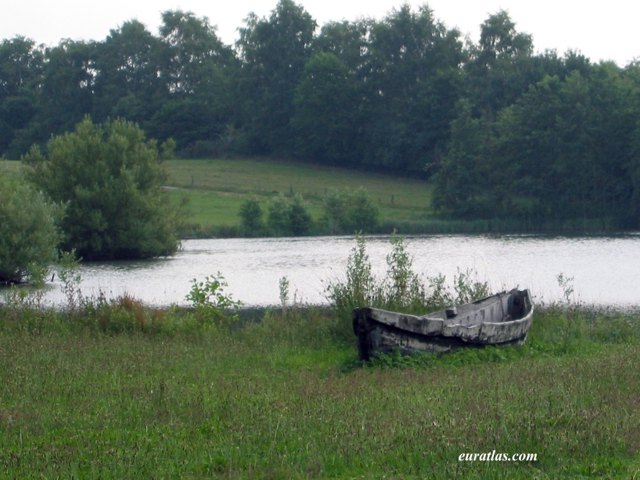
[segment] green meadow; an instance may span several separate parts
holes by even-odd
[[[330,310],[303,306],[244,313],[232,323],[215,323],[191,310],[149,310],[129,298],[107,305],[53,311],[18,303],[0,308],[0,465],[2,478],[343,478],[530,479],[637,478],[640,471],[640,318],[636,315],[545,308],[537,313],[527,343],[521,347],[471,349],[442,356],[382,357],[367,365],[360,363],[348,319],[340,319]],[[536,453],[537,460],[520,462],[458,461],[461,454],[474,453],[491,454]]]
[[[319,220],[322,214],[323,197],[332,189],[356,189],[362,186],[369,192],[380,210],[381,223],[398,222],[424,222],[430,210],[432,187],[424,180],[340,168],[282,161],[251,159],[210,159],[206,160],[173,160],[164,162],[169,175],[170,192],[176,203],[186,199],[186,210],[190,214],[189,221],[206,231],[214,227],[231,227],[240,224],[238,213],[241,205],[246,199],[255,198],[265,203],[279,194],[301,194],[314,220]]]

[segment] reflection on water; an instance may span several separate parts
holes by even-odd
[[[96,297],[101,291],[109,298],[127,293],[151,305],[184,304],[193,279],[203,280],[205,276],[221,272],[229,284],[228,291],[246,305],[262,305],[277,304],[279,300],[278,280],[285,275],[290,281],[290,296],[307,303],[325,303],[324,289],[328,281],[342,277],[348,256],[354,244],[353,237],[315,237],[311,238],[239,239],[189,240],[183,242],[182,250],[173,257],[149,261],[84,264],[81,268],[83,295]],[[549,301],[562,299],[562,292],[555,277],[560,273],[572,277],[576,295],[586,303],[629,306],[640,304],[640,291],[636,287],[640,280],[640,235],[613,237],[552,238],[537,236],[464,236],[438,235],[407,238],[408,251],[414,256],[414,270],[426,276],[444,274],[450,280],[458,270],[475,269],[480,280],[487,280],[495,291],[514,287],[529,288],[538,300]],[[390,249],[388,237],[373,237],[367,240],[368,251],[375,273],[382,276],[386,267],[385,258]],[[46,295],[48,302],[62,302],[64,297],[57,279]]]

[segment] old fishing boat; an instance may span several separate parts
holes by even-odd
[[[528,290],[515,290],[499,293],[480,300],[420,316],[406,314],[368,307],[354,309],[353,327],[358,340],[358,351],[361,359],[368,360],[376,354],[398,350],[402,353],[431,352],[439,353],[466,346],[511,344],[524,342],[532,322],[534,308]]]

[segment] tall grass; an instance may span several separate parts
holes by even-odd
[[[366,249],[366,238],[360,234],[356,236],[355,242],[347,261],[345,278],[327,283],[325,292],[330,304],[334,306],[337,316],[346,320],[351,318],[352,310],[357,307],[367,306],[404,311],[408,313],[424,313],[429,310],[435,310],[454,304],[466,303],[489,295],[488,283],[477,280],[474,270],[457,271],[454,275],[452,287],[447,287],[446,276],[438,275],[424,278],[413,270],[413,259],[407,250],[404,238],[395,234],[390,237],[390,251],[386,258],[387,270],[383,278],[376,278],[372,272],[372,268]]]
[[[104,330],[87,321],[53,318],[54,311],[43,311],[24,329],[23,316],[9,320],[3,306],[0,333],[0,463],[6,478],[383,478],[632,478],[640,466],[638,437],[640,408],[637,402],[640,325],[638,318],[620,315],[606,318],[580,314],[574,315],[574,346],[568,349],[556,333],[567,323],[563,310],[548,310],[538,315],[525,348],[475,349],[432,359],[421,364],[381,363],[359,366],[354,342],[337,341],[333,335],[334,317],[325,310],[290,308],[284,316],[281,311],[264,312],[260,323],[250,323],[235,331],[198,324],[176,333],[140,329]],[[460,453],[494,451],[512,453],[537,452],[537,462],[510,463],[458,462]],[[123,301],[112,305],[110,323],[124,311],[137,309]],[[168,322],[180,322],[176,312],[167,311]],[[63,321],[77,322],[65,329],[58,328]]]

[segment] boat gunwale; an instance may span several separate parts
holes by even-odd
[[[527,323],[531,323],[535,309],[535,305],[531,302],[528,290],[520,290],[526,293],[529,302],[530,308],[526,315],[517,319],[498,321],[482,321],[467,325],[460,323],[451,323],[447,321],[453,319],[446,319],[430,316],[432,315],[444,312],[444,310],[429,313],[422,316],[397,312],[375,307],[361,307],[354,310],[365,311],[367,320],[384,326],[389,327],[421,336],[430,337],[435,337],[439,336],[451,338],[456,337],[463,339],[469,336],[473,329],[473,335],[478,334],[481,328],[486,325],[487,326],[506,329],[518,326]],[[439,328],[435,328],[428,332],[418,331],[409,324],[400,326],[396,323],[389,322],[381,318],[375,318],[375,313],[382,313],[382,316],[410,319],[417,324],[421,323],[426,324],[438,325]],[[494,299],[501,301],[502,297],[513,293],[514,290],[501,292],[470,303],[465,304],[461,306],[469,306],[478,305],[487,300]],[[460,333],[461,330],[465,331],[466,335]]]

